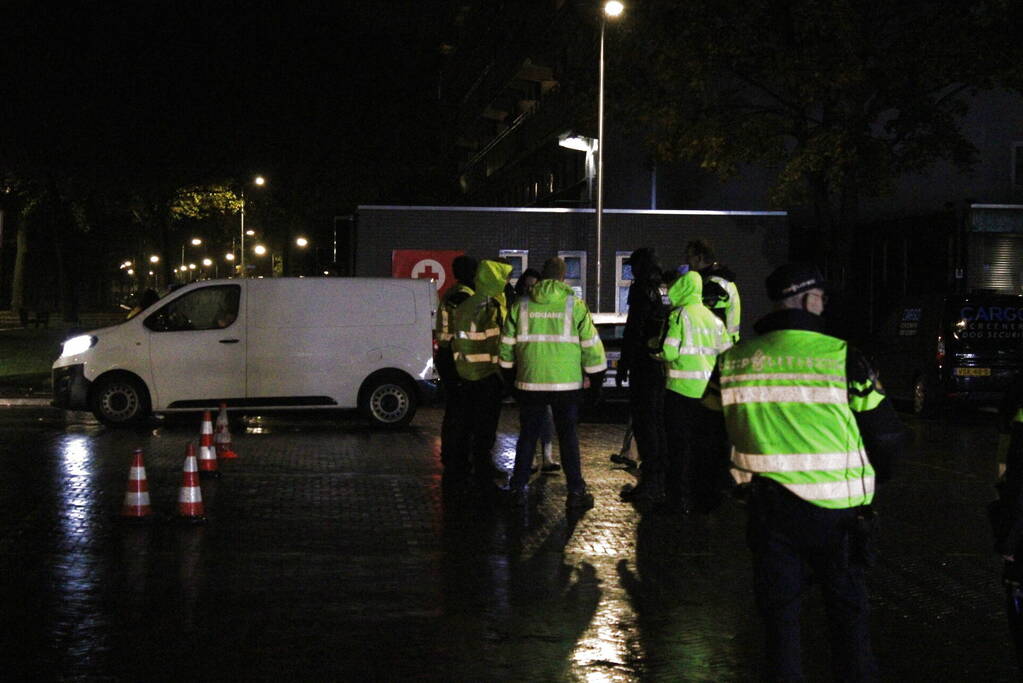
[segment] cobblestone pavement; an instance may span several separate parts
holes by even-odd
[[[202,482],[208,524],[184,527],[169,520],[137,528],[114,520],[122,501],[132,448],[143,447],[153,507],[164,516],[174,514],[185,443],[197,437],[198,425],[182,418],[145,430],[111,432],[80,416],[15,408],[0,413],[0,588],[4,678],[113,680],[216,679],[558,680],[613,681],[652,680],[734,681],[756,679],[761,650],[741,506],[730,500],[712,514],[685,518],[639,513],[616,496],[633,477],[607,460],[620,444],[622,424],[584,424],[581,429],[584,469],[597,506],[584,514],[565,516],[563,476],[538,475],[527,511],[482,507],[445,509],[440,488],[437,409],[423,409],[410,430],[371,432],[353,418],[252,419],[234,441],[241,459],[222,463],[223,478]],[[1017,680],[984,513],[994,477],[996,436],[991,416],[978,414],[956,421],[914,421],[917,445],[898,479],[880,492],[880,561],[871,574],[875,645],[886,680]],[[812,681],[828,678],[820,601],[811,596],[805,609],[807,674]],[[510,468],[518,419],[511,406],[506,408],[496,451],[499,465]]]

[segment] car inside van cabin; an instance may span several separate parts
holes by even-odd
[[[979,291],[968,294],[907,295],[883,318],[881,326],[867,347],[887,394],[895,400],[904,401],[919,415],[941,406],[961,401],[989,405],[998,403],[1015,376],[1023,370],[1023,297],[987,291]]]
[[[436,378],[432,356],[432,331],[437,302],[435,285],[429,280],[378,278],[277,278],[199,281],[177,289],[125,322],[67,339],[53,368],[54,406],[76,410],[90,410],[106,425],[137,424],[151,414],[216,409],[222,401],[233,411],[359,408],[377,426],[401,426],[412,420],[420,400],[434,392]]]

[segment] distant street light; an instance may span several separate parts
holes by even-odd
[[[234,261],[235,257],[234,253],[228,252],[230,253],[225,254],[225,260],[230,261]]]
[[[308,240],[304,237],[300,237],[296,238],[296,246],[305,248],[308,244]]]
[[[213,264],[212,260],[208,258],[204,258],[202,261],[203,266],[208,267],[212,265],[214,265]]]
[[[245,236],[255,234],[245,230],[245,189],[243,184],[241,191],[240,229],[240,276],[245,277]],[[256,176],[252,181],[256,186],[263,187],[266,183],[265,178],[261,176]]]
[[[261,244],[257,244],[253,250],[256,255],[261,256],[265,255],[267,250],[265,246]]]
[[[190,243],[194,246],[199,246],[202,244],[202,240],[199,238],[192,238]]]
[[[160,257],[157,255],[151,255],[149,258],[150,263],[156,264],[160,261]]]
[[[602,247],[603,195],[604,178],[603,157],[606,142],[604,131],[605,69],[605,32],[608,17],[615,18],[621,15],[624,10],[624,4],[616,0],[610,0],[604,4],[601,20],[599,59],[598,116],[597,176],[596,221],[596,287],[595,312],[601,312],[602,265],[601,259]]]

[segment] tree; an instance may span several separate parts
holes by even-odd
[[[844,281],[851,248],[851,230],[861,198],[883,194],[900,175],[921,170],[941,159],[965,168],[973,162],[976,151],[959,129],[971,92],[996,86],[1011,73],[1019,54],[1015,45],[1018,8],[1008,0],[910,0],[893,4],[868,0],[688,0],[637,5],[617,38],[623,44],[610,51],[629,63],[629,95],[621,115],[644,127],[659,158],[692,161],[723,178],[732,177],[743,164],[772,164],[779,169],[771,200],[781,207],[812,206],[831,280]]]

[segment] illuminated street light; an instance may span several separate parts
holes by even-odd
[[[196,264],[192,263],[188,264],[188,269],[191,270],[195,270],[196,268]]]
[[[212,260],[208,258],[203,258],[202,263],[204,267],[208,267],[212,265],[213,264]]]
[[[308,240],[304,237],[300,237],[296,238],[296,246],[305,248],[308,244]]]
[[[266,247],[261,244],[257,244],[253,250],[256,255],[262,256],[266,254]]]
[[[187,271],[187,266],[186,266],[183,264],[182,264],[179,269],[182,273],[183,272]]]
[[[151,255],[149,258],[150,263],[154,264],[159,263],[160,259],[161,258],[157,255]]]
[[[245,236],[255,234],[250,231],[246,231],[245,226],[245,189],[243,185],[241,192],[240,229],[240,276],[245,277]],[[252,181],[256,186],[263,187],[266,183],[265,178],[257,175]]]
[[[245,231],[245,235],[250,236],[250,237],[255,235],[255,231],[251,229]]]
[[[134,269],[130,268],[128,268],[126,272],[130,276],[134,275]]]
[[[234,261],[235,257],[234,253],[228,253],[226,254],[225,255],[225,260],[230,261]]]
[[[192,238],[190,243],[194,246],[199,246],[202,244],[202,240],[199,238]]]
[[[597,176],[596,221],[596,295],[594,312],[599,312],[601,308],[602,267],[601,258],[602,249],[603,195],[604,178],[603,161],[603,154],[606,144],[604,129],[605,71],[605,32],[608,17],[615,18],[621,15],[624,10],[624,5],[617,0],[610,0],[604,4],[601,21],[599,60],[598,116]]]

